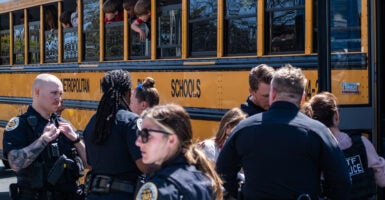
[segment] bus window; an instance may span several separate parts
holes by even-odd
[[[16,11],[14,14],[14,25],[13,29],[14,47],[13,55],[14,59],[14,64],[24,64],[24,44],[25,39],[24,22],[24,17],[23,10],[19,11]]]
[[[76,10],[77,8],[77,1],[75,0],[70,0],[66,1],[63,1],[62,8],[63,13],[62,14],[65,12],[71,13],[71,22],[69,25],[70,27],[62,29],[63,35],[63,46],[62,44],[63,52],[63,62],[76,62],[78,59],[78,37],[77,18],[76,20],[77,14]]]
[[[35,8],[28,9],[28,15],[29,41],[28,54],[29,52],[29,63],[35,64],[40,63],[40,15],[40,11],[39,7],[33,7]]]
[[[304,27],[305,22],[304,17],[305,9],[304,0],[284,0],[282,1],[266,0],[265,21],[265,41],[266,46],[265,48],[266,54],[283,53],[302,52],[304,51],[304,47],[305,31]]]
[[[58,58],[58,14],[57,7],[53,5],[47,5],[49,6],[44,6],[44,27],[45,33],[44,31],[45,39],[45,62],[57,62]]]
[[[63,60],[65,62],[69,62],[71,61],[76,62],[78,58],[78,31],[77,27],[73,27],[71,28],[67,28],[63,29],[63,51],[64,55]]]
[[[124,47],[123,49],[124,42],[123,25],[123,21],[118,21],[116,22],[110,22],[105,24],[105,59],[108,60],[122,60],[123,58],[123,53]]]
[[[158,17],[157,43],[158,55],[160,58],[181,57],[181,0],[175,2],[167,1],[161,1],[159,6],[160,12],[157,17]]]
[[[225,26],[224,30],[225,38],[225,51],[227,55],[242,54],[255,54],[257,47],[257,37],[256,33],[257,29],[257,6],[256,1],[244,1],[226,0],[225,9]]]
[[[216,56],[217,44],[217,0],[191,0],[189,6],[189,41],[189,45],[191,56]]]
[[[330,29],[331,50],[335,52],[342,52],[361,51],[361,18],[361,0],[333,0],[329,3],[331,4],[330,9],[331,9],[330,16],[330,21],[331,31]]]
[[[99,33],[99,25],[100,1],[98,0],[83,0],[83,25],[84,43],[83,41],[84,47],[84,59],[87,61],[95,61],[99,60],[99,40],[100,42]]]
[[[6,14],[4,14],[0,15],[0,64],[2,65],[6,65],[10,64],[10,41],[9,22],[9,17],[8,13]]]

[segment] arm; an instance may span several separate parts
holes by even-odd
[[[69,140],[73,142],[73,141],[77,140],[78,137],[81,137],[76,133],[75,133],[70,124],[61,122],[59,124],[59,129]],[[87,162],[86,155],[85,146],[82,140],[79,140],[81,141],[75,143],[74,145],[77,151],[83,162],[85,168],[89,168],[89,166]]]
[[[139,33],[140,39],[140,40],[144,40],[146,39],[146,35],[144,31],[139,27],[140,23],[136,20],[134,20],[134,21],[131,25],[131,29],[138,33]]]
[[[27,167],[37,158],[47,145],[50,142],[55,139],[59,136],[59,132],[53,124],[51,124],[46,126],[41,136],[31,144],[24,148],[17,150],[11,150],[8,155],[8,160],[11,167],[15,172],[19,172],[20,170],[25,168]]]
[[[225,189],[231,196],[236,197],[237,197],[238,190],[237,192],[238,187],[237,174],[240,171],[241,167],[240,158],[238,154],[237,155],[236,144],[235,138],[236,139],[237,132],[234,132],[232,135],[225,144],[223,148],[220,153],[216,163],[216,170],[223,180]]]
[[[361,137],[363,143],[365,147],[367,156],[368,163],[368,167],[373,169],[375,179],[376,183],[379,187],[385,187],[385,162],[384,158],[380,157],[377,153],[372,143],[365,137]]]

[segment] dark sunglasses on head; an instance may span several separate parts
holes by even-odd
[[[171,133],[165,131],[159,130],[157,130],[144,128],[141,130],[137,129],[137,137],[141,136],[142,143],[147,143],[149,138],[149,132],[161,133],[163,134],[170,135]]]

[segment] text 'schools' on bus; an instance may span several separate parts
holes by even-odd
[[[341,114],[341,129],[348,131],[359,131],[366,134],[379,149],[385,137],[384,128],[384,95],[381,89],[384,75],[381,65],[384,61],[382,33],[385,29],[381,20],[385,19],[383,1],[367,0],[329,0],[330,7],[323,6],[322,0],[246,0],[242,1],[230,0],[151,0],[151,22],[140,26],[147,34],[146,40],[140,40],[138,34],[130,29],[130,23],[135,17],[132,10],[120,9],[124,16],[123,21],[104,23],[103,0],[31,0],[27,1],[15,0],[0,0],[0,125],[2,130],[10,118],[23,113],[31,102],[31,84],[38,73],[51,73],[61,78],[64,88],[64,104],[66,109],[62,114],[80,131],[84,129],[86,124],[96,109],[101,96],[100,81],[105,72],[114,69],[125,69],[132,75],[134,88],[148,76],[154,77],[160,96],[161,103],[175,103],[183,105],[191,116],[195,138],[204,139],[214,135],[223,114],[232,107],[239,107],[248,97],[248,73],[251,68],[262,63],[277,67],[287,64],[302,68],[309,81],[306,90],[307,99],[321,90],[329,90],[337,96]],[[77,26],[63,29],[58,20],[64,11],[70,11],[77,21]],[[46,17],[50,12],[54,20],[47,20]]]

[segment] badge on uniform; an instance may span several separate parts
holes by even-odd
[[[157,187],[154,183],[150,182],[146,182],[148,183],[143,184],[140,188],[136,196],[136,200],[157,200],[158,198],[158,191]]]
[[[17,128],[19,124],[19,117],[15,117],[11,118],[9,122],[7,124],[5,128],[6,131],[11,131]]]

